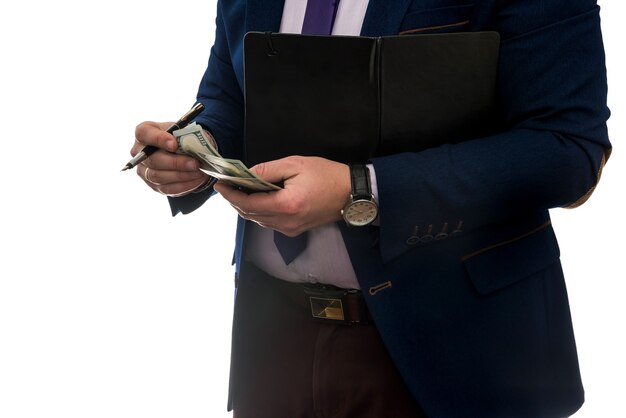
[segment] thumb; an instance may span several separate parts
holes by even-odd
[[[286,180],[297,175],[298,173],[294,164],[290,163],[288,157],[286,158],[260,163],[251,168],[250,170],[266,181],[274,183]]]

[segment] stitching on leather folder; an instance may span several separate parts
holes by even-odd
[[[407,30],[399,32],[399,35],[404,35],[416,33],[425,31],[434,30],[444,29],[458,26],[462,26],[468,24],[470,20],[466,20],[464,21],[451,24],[435,26],[420,28]]]
[[[550,219],[543,224],[536,228],[526,233],[512,239],[501,242],[481,249],[477,251],[470,254],[466,255],[461,258],[462,261],[466,261],[471,258],[478,255],[493,249],[506,245],[525,238],[547,227],[552,223]]]

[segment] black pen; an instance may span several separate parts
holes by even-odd
[[[184,115],[175,123],[165,131],[171,134],[176,130],[181,129],[188,125],[190,121],[200,114],[204,109],[203,103],[197,103]],[[147,158],[156,151],[158,150],[158,147],[147,145],[137,154],[123,167],[121,171],[124,171],[132,168],[136,166]]]

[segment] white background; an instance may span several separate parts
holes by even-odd
[[[191,106],[213,42],[215,0],[82,2],[65,0],[5,2],[0,7],[3,22],[0,26],[0,119],[2,128],[0,230],[0,418],[37,417],[151,417],[225,417],[233,292],[231,258],[234,241],[235,212],[218,196],[192,215],[171,217],[165,199],[147,189],[134,173],[118,171],[129,157],[135,125],[144,120],[174,120]],[[613,117],[608,125],[616,149],[595,195],[581,209],[552,211],[563,255],[587,401],[576,418],[625,417],[623,377],[626,373],[623,322],[626,318],[624,248],[625,225],[622,181],[626,174],[621,144],[625,131],[623,44],[623,2],[601,1]]]

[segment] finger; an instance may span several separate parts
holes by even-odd
[[[198,160],[190,156],[171,153],[164,151],[157,151],[144,161],[141,163],[146,166],[156,170],[185,171],[198,171],[200,165]]]
[[[148,184],[152,184],[150,179],[149,178],[149,168],[145,166],[140,164],[138,167],[137,171],[136,171],[138,176]]]
[[[154,184],[153,183],[149,176],[149,170],[151,170],[147,167],[145,167],[143,171],[143,179],[148,183]]]
[[[201,177],[185,181],[181,181],[164,184],[160,184],[160,179],[154,179],[155,175],[162,177],[163,173],[156,172],[145,166],[139,165],[136,174],[150,187],[154,190],[162,194],[175,197],[187,194],[197,189],[201,186],[206,184],[209,176],[201,172],[200,171]]]
[[[160,170],[152,169],[147,166],[143,173],[143,176],[146,181],[155,185],[167,185],[190,182],[199,179],[207,180],[209,176],[201,171],[180,171]]]
[[[248,220],[252,220],[248,217],[250,216],[241,210],[241,209],[234,205],[231,205],[242,218]]]
[[[269,182],[277,182],[285,180],[295,176],[301,171],[301,166],[303,162],[303,158],[296,156],[292,156],[285,158],[271,161],[258,164],[251,168],[251,170],[260,177]]]
[[[205,183],[205,179],[197,179],[190,181],[186,182],[176,183],[165,185],[160,185],[155,187],[155,190],[165,195],[173,197],[177,197],[186,195],[192,192],[198,188]],[[152,176],[151,172],[149,176]]]
[[[300,210],[297,206],[291,205],[288,199],[284,198],[277,198],[277,196],[286,192],[280,191],[264,193],[262,192],[250,194],[245,193],[238,190],[226,183],[219,181],[214,186],[214,190],[223,196],[239,214],[243,218],[255,222],[262,226],[276,230],[288,236],[295,237],[309,228],[309,224],[303,222],[296,216]]]
[[[244,211],[240,208],[235,205],[230,204],[235,210],[242,218],[256,223],[265,228],[275,229],[277,228],[276,223],[276,217],[269,216],[269,217],[259,215],[259,214],[247,212]]]
[[[135,138],[136,142],[131,151],[136,154],[143,146],[151,145],[168,151],[173,152],[177,149],[177,142],[173,136],[165,131],[163,127],[167,125],[167,124],[152,122],[143,122],[136,127],[135,132]]]
[[[217,192],[234,207],[237,209],[241,209],[241,202],[245,201],[247,194],[235,188],[231,185],[222,181],[217,181],[214,186],[214,190]]]
[[[156,191],[158,186],[152,183],[151,181],[149,172],[150,170],[149,168],[140,164],[140,165],[137,166],[136,174],[152,189]]]
[[[253,211],[251,206],[249,202],[249,195],[235,188],[231,185],[222,181],[218,181],[214,186],[214,190],[222,195],[223,198],[231,204],[238,212],[243,217],[247,219],[247,215]]]
[[[253,221],[257,224],[264,228],[268,229],[277,230],[277,227],[274,225],[265,223],[258,221]]]
[[[247,219],[249,220],[252,222],[253,222],[262,227],[267,229],[278,230],[276,226],[273,224],[268,223],[254,219]]]
[[[247,219],[275,225],[290,222],[289,217],[297,214],[298,210],[292,208],[288,199],[281,197],[284,191],[266,192],[261,192],[250,194],[238,190],[223,182],[219,181],[214,186],[214,190],[222,195],[242,216]]]

